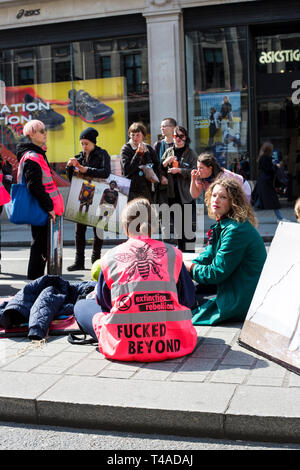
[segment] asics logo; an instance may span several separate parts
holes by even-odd
[[[30,10],[28,10],[20,9],[17,14],[16,17],[18,19],[22,18],[23,16],[27,17],[29,16],[40,15],[40,9]]]

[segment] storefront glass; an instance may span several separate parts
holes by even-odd
[[[274,147],[273,162],[280,164],[288,183],[284,184],[278,180],[274,182],[280,195],[285,196],[291,201],[299,195],[300,191],[300,83],[300,66],[299,33],[284,34],[268,35],[256,37],[255,41],[256,47],[256,91],[258,140],[259,146],[266,141],[271,141]]]
[[[246,27],[229,27],[203,31],[191,31],[186,33],[186,59],[188,102],[188,125],[193,147],[198,154],[208,149],[214,153],[221,166],[236,171],[242,166],[248,174],[248,101]]]
[[[96,128],[99,133],[97,144],[106,149],[112,157],[113,169],[122,145],[127,141],[127,128],[132,122],[141,120],[149,129],[149,105],[147,43],[145,35],[47,45],[11,50],[5,50],[0,53],[0,79],[2,84],[1,93],[0,130],[1,153],[13,164],[15,173],[17,166],[15,155],[16,145],[23,140],[22,130],[25,123],[32,119],[38,119],[44,122],[48,131],[47,146],[47,157],[58,173],[63,173],[66,161],[80,150],[79,136],[82,130],[90,126]]]

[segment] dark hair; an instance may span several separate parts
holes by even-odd
[[[270,142],[264,142],[261,147],[259,151],[259,158],[263,155],[272,156],[273,152],[273,144]]]
[[[170,124],[171,125],[175,127],[176,125],[177,127],[177,123],[175,119],[170,117],[167,117],[161,120],[164,121],[168,120]]]
[[[197,161],[200,162],[207,167],[212,167],[212,176],[215,177],[224,172],[223,168],[221,167],[212,153],[208,152],[204,152],[199,155]]]
[[[128,135],[129,137],[131,132],[132,133],[143,132],[141,133],[145,136],[144,137],[147,135],[147,131],[145,125],[141,122],[135,122],[131,124],[128,130]]]
[[[174,134],[177,134],[178,131],[182,132],[184,134],[186,138],[185,143],[186,141],[186,146],[187,144],[188,146],[191,141],[188,135],[188,131],[182,126],[177,125],[174,129]]]

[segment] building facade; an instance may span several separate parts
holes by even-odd
[[[13,159],[16,144],[22,139],[22,127],[30,119],[37,118],[44,121],[48,129],[48,156],[58,169],[63,167],[69,157],[79,152],[79,134],[84,127],[93,126],[99,131],[99,145],[107,149],[116,163],[121,146],[126,142],[128,126],[135,121],[144,121],[148,130],[148,141],[153,144],[159,136],[161,119],[174,116],[178,123],[188,128],[193,148],[199,153],[208,148],[213,151],[222,165],[234,170],[242,170],[249,179],[255,179],[257,174],[257,156],[260,145],[266,140],[271,140],[274,146],[274,161],[281,162],[289,179],[289,199],[296,197],[300,194],[300,48],[298,42],[300,35],[300,6],[296,0],[288,0],[283,4],[267,0],[238,1],[152,0],[107,1],[49,0],[23,4],[20,0],[0,1],[0,18],[2,34],[0,40],[0,77],[1,83],[0,140],[3,153]]]

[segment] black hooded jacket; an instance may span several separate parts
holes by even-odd
[[[23,172],[28,189],[31,193],[38,201],[42,209],[48,212],[52,211],[54,206],[51,198],[45,190],[44,186],[42,183],[42,172],[41,168],[39,164],[33,161],[28,159],[25,163]],[[18,144],[16,153],[18,161],[20,161],[22,157],[26,152],[31,151],[41,154],[44,158],[49,167],[50,167],[49,163],[47,159],[45,151],[40,147],[36,145],[31,142],[27,143],[28,142]]]
[[[86,161],[85,154],[82,150],[78,155],[75,155],[75,157],[82,166],[87,167],[87,171],[84,175],[85,177],[96,178],[100,178],[104,179],[108,178],[111,172],[111,160],[108,152],[104,149],[95,145],[95,147],[90,153]],[[75,170],[73,166],[69,166],[71,167],[66,167],[66,172],[69,180],[71,180]]]

